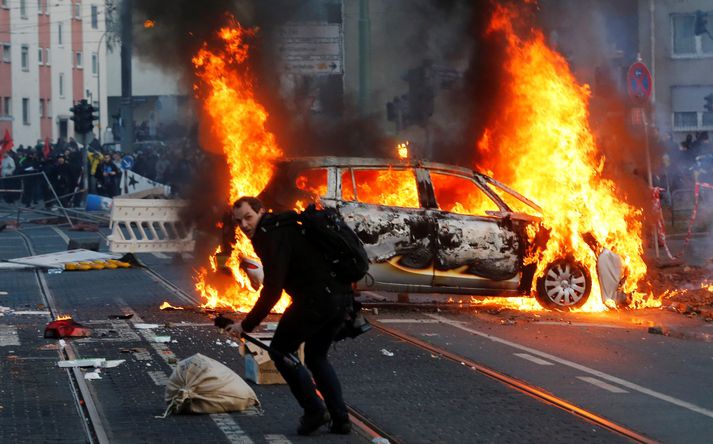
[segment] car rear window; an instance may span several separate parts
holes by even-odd
[[[475,183],[472,179],[463,177],[440,173],[430,172],[431,181],[438,206],[441,210],[458,214],[473,215],[486,215],[488,211],[500,211],[500,209],[494,201],[479,187]]]
[[[362,203],[410,208],[420,208],[415,173],[410,169],[400,169],[387,168],[383,169],[353,169],[355,190],[353,189],[350,170],[345,171],[342,176],[342,199],[347,200],[357,200]]]

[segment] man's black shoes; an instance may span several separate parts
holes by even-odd
[[[347,435],[351,433],[352,425],[348,418],[346,420],[332,421],[330,428],[330,432],[336,434]]]
[[[309,414],[305,413],[305,415],[301,417],[299,428],[298,426],[297,433],[300,435],[309,435],[321,427],[321,426],[329,423],[331,418],[327,411],[323,411],[317,413]]]

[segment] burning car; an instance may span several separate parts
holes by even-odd
[[[537,264],[532,261],[535,252],[546,244],[549,235],[540,224],[542,210],[538,205],[491,177],[466,168],[430,162],[398,161],[367,158],[310,157],[289,159],[277,163],[273,178],[259,196],[271,210],[280,211],[306,207],[310,203],[318,201],[325,206],[335,207],[363,242],[372,264],[366,278],[356,284],[357,289],[399,292],[456,294],[486,296],[520,296],[533,294],[544,307],[566,310],[582,306],[590,294],[592,283],[588,269],[570,256],[560,257],[546,265],[532,292],[533,280]]]

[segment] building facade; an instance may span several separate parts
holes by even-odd
[[[101,87],[106,84],[106,64],[101,62],[106,58],[106,20],[107,8],[102,0],[0,0],[0,44],[2,48],[2,59],[0,63],[0,133],[4,134],[6,128],[13,138],[15,146],[36,144],[38,140],[62,138],[66,140],[73,135],[74,128],[69,109],[79,100],[86,99],[102,110],[106,110],[106,99],[102,98]],[[100,113],[99,127],[104,127],[107,121],[105,113]]]
[[[713,112],[705,110],[705,97],[713,93],[713,3],[709,0],[639,0],[639,37],[641,56],[650,69],[654,81],[653,102],[655,106],[657,125],[662,129],[672,130],[676,140],[683,140],[687,134],[713,130]]]

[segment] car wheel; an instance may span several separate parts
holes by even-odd
[[[573,259],[568,258],[554,261],[545,268],[543,276],[538,278],[536,298],[544,308],[566,311],[581,307],[589,297],[592,283],[590,274],[586,267]]]

